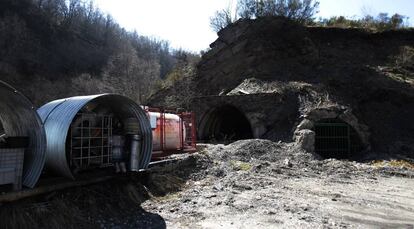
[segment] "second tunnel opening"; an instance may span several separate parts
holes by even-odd
[[[214,109],[206,115],[202,121],[202,125],[200,125],[200,131],[199,135],[202,141],[209,142],[227,143],[239,140],[253,138],[253,134],[252,129],[250,123],[246,117],[240,110],[233,106],[225,105]]]
[[[364,148],[361,140],[358,134],[352,126],[345,122],[339,119],[325,119],[315,123],[315,152],[322,156],[324,158],[329,158],[344,159],[357,158],[361,156],[360,153]]]

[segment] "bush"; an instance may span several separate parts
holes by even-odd
[[[240,18],[247,19],[252,19],[269,16],[281,16],[298,22],[302,24],[308,24],[314,21],[314,15],[318,12],[319,2],[314,0],[239,0],[237,4],[236,15],[233,17],[230,8],[216,12],[214,16],[210,20],[210,24],[213,30],[217,32]]]
[[[376,18],[370,15],[366,15],[366,16],[360,19],[349,19],[343,16],[335,16],[328,19],[322,19],[317,22],[316,25],[326,26],[333,27],[339,27],[346,28],[350,27],[355,28],[361,28],[370,29],[378,31],[382,31],[394,29],[399,29],[403,28],[408,27],[408,17],[398,14],[397,13],[389,17],[387,13],[380,13]]]

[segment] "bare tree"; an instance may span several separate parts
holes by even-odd
[[[238,0],[236,10],[236,15],[232,16],[231,8],[224,9],[216,12],[214,16],[210,20],[210,24],[213,30],[217,32],[235,21],[239,18],[254,19],[261,17],[272,16],[282,16],[296,21],[302,24],[308,24],[314,20],[314,15],[318,12],[319,2],[315,0]]]
[[[242,18],[255,18],[267,16],[282,16],[290,19],[295,20],[301,23],[307,23],[313,20],[313,17],[317,12],[319,6],[319,2],[314,0],[238,0],[238,16]]]
[[[228,9],[224,9],[216,12],[214,16],[210,18],[210,25],[213,30],[217,32],[224,28],[235,21],[235,17],[232,17],[232,15],[230,7],[226,8]]]
[[[238,17],[243,18],[253,18],[256,16],[257,12],[257,3],[256,1],[248,0],[239,0],[237,4],[237,9],[236,9]]]

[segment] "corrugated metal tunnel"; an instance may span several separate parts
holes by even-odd
[[[358,134],[352,126],[345,122],[340,119],[323,119],[315,123],[314,129],[315,133],[315,152],[325,158],[329,158],[346,159],[359,157],[361,155],[358,155],[364,148],[360,138]]]
[[[46,142],[45,132],[42,123],[31,102],[22,94],[9,85],[1,81],[0,82],[0,123],[1,121],[0,135],[3,143],[13,141],[17,144],[23,144],[20,146],[14,145],[13,147],[24,148],[24,160],[22,178],[23,185],[33,188],[36,184],[40,176],[44,166],[46,156],[45,152]],[[26,139],[24,143],[17,139]],[[8,169],[6,168],[0,168],[1,169]]]
[[[238,140],[245,139],[253,138],[253,133],[251,125],[249,121],[243,113],[235,107],[230,105],[225,105],[213,109],[206,113],[202,119],[198,128],[198,132],[199,140],[206,142],[222,142],[224,143]]]
[[[47,156],[46,161],[46,168],[66,177],[74,179],[77,173],[84,170],[112,166],[116,163],[122,161],[126,163],[129,171],[137,171],[143,168],[147,168],[151,158],[152,148],[152,135],[150,123],[144,110],[132,100],[123,96],[112,94],[101,94],[103,95],[80,96],[57,100],[50,102],[37,110],[44,123],[48,142],[46,152]]]

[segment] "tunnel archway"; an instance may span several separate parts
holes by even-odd
[[[0,116],[0,137],[4,134],[5,134],[2,121]]]
[[[249,121],[246,117],[240,110],[233,106],[229,105],[225,105],[213,109],[204,116],[199,127],[199,137],[201,141],[206,142],[215,142],[226,143],[239,140],[253,138],[253,133],[251,125]]]
[[[349,159],[353,159],[361,157],[360,153],[365,149],[363,145],[360,137],[356,130],[350,125],[339,118],[333,119],[323,119],[318,121],[314,123],[315,139],[315,152],[324,158]]]

